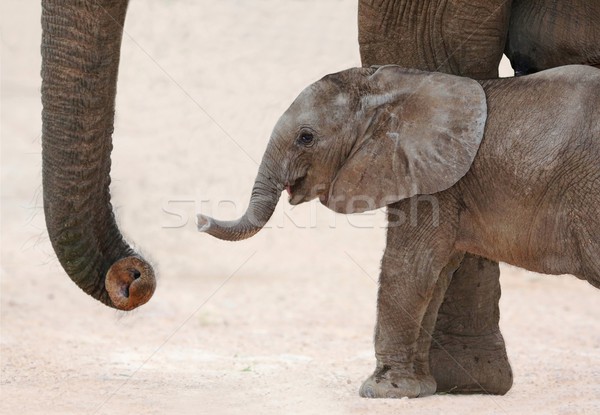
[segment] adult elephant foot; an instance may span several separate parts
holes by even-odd
[[[513,380],[512,371],[506,353],[503,338],[499,331],[489,335],[477,337],[463,337],[459,335],[440,335],[436,339],[440,344],[432,345],[430,352],[430,359],[432,367],[432,371],[437,383],[437,392],[464,393],[482,393],[503,395],[511,388]]]
[[[458,270],[454,274],[439,311],[430,352],[430,363],[431,371],[437,383],[437,392],[505,394],[511,388],[513,380],[512,371],[507,356],[504,340],[498,326],[499,318],[498,301],[501,293],[499,281],[499,268],[498,263],[467,254]]]

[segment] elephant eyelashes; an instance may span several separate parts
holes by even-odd
[[[313,145],[314,141],[314,136],[312,133],[308,132],[302,132],[298,138],[298,143],[306,147]]]

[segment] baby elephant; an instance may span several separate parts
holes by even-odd
[[[552,69],[526,77],[480,81],[438,73],[430,73],[390,66],[351,69],[327,76],[305,89],[278,121],[260,167],[247,212],[238,221],[220,221],[199,214],[198,229],[221,239],[238,240],[253,236],[270,219],[283,188],[289,192],[291,205],[317,198],[335,212],[350,213],[388,206],[389,228],[381,270],[375,338],[377,364],[374,374],[362,384],[360,395],[367,397],[413,397],[431,395],[437,390],[429,365],[429,350],[436,317],[450,278],[466,252],[547,274],[572,274],[600,288],[600,69],[575,65]]]

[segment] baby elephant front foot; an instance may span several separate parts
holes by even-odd
[[[427,396],[434,394],[436,391],[436,383],[434,377],[429,375],[417,375],[409,373],[405,370],[395,370],[390,366],[384,365],[375,369],[375,371],[362,385],[359,392],[360,396],[366,398],[401,398],[405,397],[412,398]]]

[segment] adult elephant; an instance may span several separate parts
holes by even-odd
[[[578,63],[600,66],[600,0],[590,0],[359,0],[359,39],[361,59],[364,66],[393,64],[425,70],[443,72],[480,79],[498,77],[498,68],[503,52],[507,54],[517,74],[526,74],[565,64]],[[512,372],[507,358],[504,341],[498,326],[500,289],[498,264],[472,255],[467,255],[452,279],[438,314],[430,354],[430,366],[440,391],[505,394],[512,385]]]
[[[119,309],[130,310],[148,301],[155,289],[155,277],[152,267],[128,245],[117,227],[110,202],[110,162],[117,77],[122,31],[128,0],[42,0],[42,74],[43,131],[42,136],[44,212],[50,240],[61,264],[72,280],[88,294],[107,305]]]
[[[70,277],[86,292],[111,307],[128,310],[145,303],[154,293],[155,279],[152,267],[127,244],[116,226],[110,202],[110,158],[116,86],[122,31],[128,0],[43,0],[42,28],[43,174],[44,209],[50,239],[60,262]],[[459,1],[449,2],[444,9],[435,2],[421,1],[410,4],[406,1],[361,1],[359,18],[361,52],[364,64],[395,63],[426,69],[434,69],[476,77],[495,76],[509,20],[510,1],[485,2],[468,7]],[[462,300],[456,302],[456,313],[477,309],[476,299],[470,307]],[[456,327],[463,327],[467,320],[456,317]],[[480,328],[477,323],[477,333],[489,331],[486,323]],[[489,336],[494,342],[501,341],[492,329]],[[473,261],[473,267],[483,266],[479,261]],[[456,297],[467,292],[456,289]],[[582,16],[595,16],[587,10]],[[473,31],[484,35],[471,37]],[[484,297],[495,303],[495,297]]]

